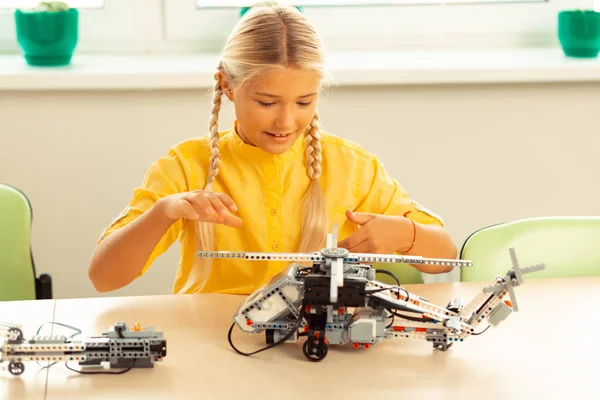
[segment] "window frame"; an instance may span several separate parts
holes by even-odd
[[[401,5],[358,7],[303,7],[303,11],[315,25],[329,50],[392,50],[502,48],[545,47],[557,45],[557,15],[560,10],[572,8],[573,0],[547,0],[540,2],[513,2],[445,5],[434,4],[420,5]],[[165,6],[164,39],[181,47],[193,49],[201,47],[196,43],[202,41],[205,48],[217,51],[222,47],[229,32],[239,17],[239,9],[195,9],[190,4],[190,0],[169,0]],[[588,0],[590,5],[600,2],[597,0]],[[215,29],[219,24],[223,26],[221,30]],[[424,19],[425,12],[428,18]]]
[[[550,0],[276,0],[281,4],[286,4],[304,7],[317,7],[321,8],[344,7],[360,7],[383,6],[431,5],[439,5],[443,3],[450,4],[467,4],[490,3],[500,3],[519,2],[523,3],[538,2],[545,2]],[[216,8],[237,8],[248,7],[256,3],[256,1],[248,0],[195,0],[196,7],[205,9]]]
[[[328,7],[303,7],[303,11],[313,22],[323,39],[327,49],[333,51],[370,50],[402,50],[547,47],[558,45],[557,32],[557,15],[560,10],[574,8],[574,0],[547,0],[542,2],[520,2],[441,5],[437,4],[411,5]],[[229,33],[240,17],[240,8],[197,8],[195,0],[105,0],[102,9],[80,9],[81,16],[80,35],[77,51],[83,53],[219,53]],[[0,53],[19,53],[15,31],[12,11],[0,10]],[[600,0],[587,0],[587,4],[600,8]],[[578,0],[577,5],[585,4]]]
[[[79,7],[79,38],[76,51],[82,53],[132,53],[144,51],[148,48],[149,41],[161,36],[160,32],[162,27],[161,0],[103,0],[103,7]],[[8,8],[0,8],[0,53],[10,54],[20,52],[16,37],[14,18],[14,9]]]

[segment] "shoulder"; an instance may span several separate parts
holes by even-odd
[[[209,155],[210,153],[211,144],[209,136],[205,134],[205,136],[196,137],[192,138],[179,142],[172,146],[169,150],[169,155],[175,155],[183,159],[192,159],[202,155]]]
[[[184,140],[172,145],[168,150],[166,154],[155,160],[149,170],[151,180],[161,179],[178,188],[179,191],[187,191],[202,188],[208,171],[209,160],[211,153],[211,142],[209,134]]]
[[[192,138],[179,142],[172,146],[169,150],[169,156],[175,156],[179,158],[182,163],[201,163],[204,165],[206,160],[210,157],[212,144],[209,133],[205,135]],[[222,145],[226,139],[230,130],[219,132],[219,144]]]
[[[324,153],[328,156],[339,156],[346,157],[350,156],[364,160],[374,160],[378,158],[377,156],[367,150],[356,142],[349,140],[328,132],[320,131],[321,145]]]
[[[348,179],[372,180],[378,169],[381,168],[379,156],[370,152],[356,142],[341,137],[327,132],[320,132],[323,163],[323,169],[329,173],[337,176],[341,174]]]

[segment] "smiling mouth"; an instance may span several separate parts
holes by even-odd
[[[279,137],[286,137],[292,134],[293,133],[273,133],[266,131],[264,132],[272,136]]]

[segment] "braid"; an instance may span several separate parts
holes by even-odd
[[[210,187],[219,171],[220,156],[219,153],[219,137],[218,126],[219,114],[221,106],[221,100],[223,93],[223,91],[218,80],[217,80],[214,86],[213,97],[213,106],[211,112],[211,117],[209,121],[209,128],[211,143],[211,152],[208,177],[206,187]]]
[[[215,78],[217,81],[214,86],[213,95],[213,105],[209,122],[209,126],[211,145],[211,151],[208,176],[204,190],[208,191],[212,190],[212,185],[219,171],[220,156],[219,153],[219,142],[218,121],[223,91],[215,73]],[[189,275],[185,290],[191,289],[197,293],[202,291],[208,280],[212,267],[212,260],[206,259],[193,268]],[[214,247],[214,243],[215,229],[214,224],[205,222],[196,222],[196,231],[200,249],[206,251],[212,251]]]
[[[311,180],[309,188],[304,200],[303,209],[302,230],[298,252],[309,252],[316,251],[325,245],[326,237],[326,231],[328,223],[326,203],[324,195],[321,188],[319,179],[321,174],[322,152],[320,140],[318,117],[316,112],[305,137],[306,149],[306,166],[308,175]]]
[[[322,162],[320,137],[319,130],[318,113],[315,113],[312,121],[311,121],[309,130],[306,136],[306,165],[309,177],[313,180],[319,179],[321,172],[321,162]]]

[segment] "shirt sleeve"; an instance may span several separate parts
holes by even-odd
[[[422,205],[414,199],[410,198],[406,191],[396,180],[391,178],[378,157],[374,156],[366,163],[364,170],[357,173],[363,174],[363,180],[367,186],[363,192],[365,194],[357,207],[356,212],[362,212],[388,215],[405,216],[416,222],[423,224],[432,224],[444,227],[445,223],[442,217],[433,212]]]
[[[155,161],[149,168],[146,173],[142,184],[133,191],[133,196],[127,205],[121,212],[104,230],[98,240],[98,244],[109,235],[126,226],[151,208],[159,199],[176,193],[188,191],[186,175],[180,158],[172,148],[168,155]],[[178,219],[163,236],[155,248],[139,276],[145,272],[157,257],[165,252],[177,239],[182,228],[182,222]]]

